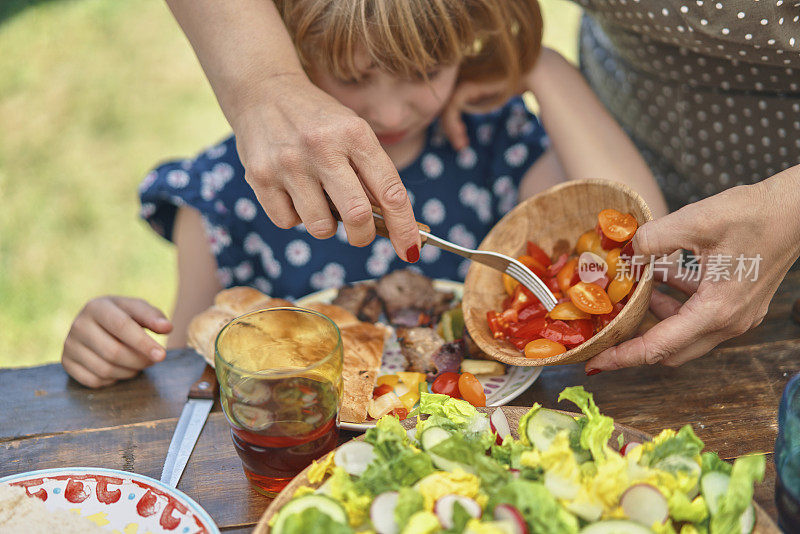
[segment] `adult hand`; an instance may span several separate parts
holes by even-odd
[[[420,239],[411,204],[406,191],[392,162],[383,150],[368,123],[314,85],[302,74],[287,74],[271,78],[262,97],[238,112],[231,122],[235,132],[239,154],[246,170],[246,178],[270,219],[280,228],[290,228],[302,222],[310,234],[317,238],[329,238],[335,233],[337,226],[326,199],[326,193],[342,217],[350,244],[364,247],[374,239],[375,229],[372,217],[371,203],[382,209],[393,245],[399,257],[411,262],[418,260]]]
[[[663,281],[691,296],[683,303],[656,290],[649,307],[661,321],[642,335],[600,353],[585,364],[587,374],[643,364],[661,363],[670,366],[677,366],[705,354],[723,341],[741,334],[761,323],[766,314],[771,298],[800,251],[800,166],[788,170],[755,185],[736,187],[683,208],[662,218],[644,224],[635,235],[633,243],[635,255],[662,257],[684,248],[694,252],[702,266],[699,281],[688,281],[679,275],[676,264],[669,268]],[[747,271],[759,256],[756,273],[744,273],[743,279],[735,272],[741,257]],[[724,263],[730,266],[728,280],[718,276]]]
[[[146,367],[164,359],[166,351],[145,332],[145,328],[160,334],[166,334],[172,330],[172,324],[161,311],[140,299],[111,296],[96,298],[88,302],[75,319],[65,341],[62,356],[62,364],[67,373],[83,385],[94,388],[110,385],[118,380],[133,377]]]

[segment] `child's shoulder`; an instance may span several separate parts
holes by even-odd
[[[464,114],[463,116],[469,137],[481,144],[494,144],[505,141],[514,141],[524,138],[540,139],[545,137],[545,133],[537,117],[528,107],[522,97],[517,96],[510,99],[501,107],[488,113],[476,114]]]

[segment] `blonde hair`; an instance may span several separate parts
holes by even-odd
[[[380,69],[406,77],[426,77],[425,73],[439,66],[460,63],[459,81],[508,81],[508,97],[515,92],[521,76],[533,66],[541,48],[542,20],[537,0],[274,0],[288,29],[303,64],[306,68],[313,63],[341,79],[358,79],[360,75],[354,63],[355,48],[363,47],[374,64]]]

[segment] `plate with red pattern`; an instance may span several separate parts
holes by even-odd
[[[187,495],[152,478],[134,473],[111,469],[88,467],[73,467],[40,470],[21,473],[0,478],[0,482],[25,488],[29,496],[42,500],[48,509],[70,511],[88,519],[110,532],[141,532],[179,534],[219,534],[219,530],[209,514]]]

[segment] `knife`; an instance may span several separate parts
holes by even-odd
[[[211,409],[213,405],[218,386],[215,370],[207,364],[202,375],[192,386],[171,440],[160,479],[164,483],[171,487],[177,487],[178,483]]]

